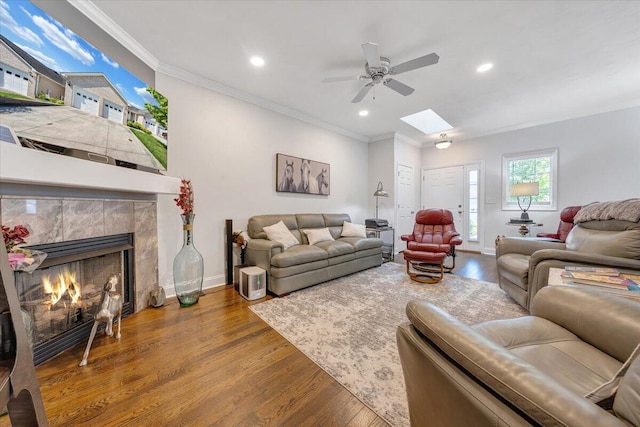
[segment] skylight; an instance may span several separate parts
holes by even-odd
[[[430,108],[423,111],[406,116],[401,118],[401,120],[426,134],[438,133],[444,131],[454,128]]]

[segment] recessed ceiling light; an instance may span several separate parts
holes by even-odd
[[[366,116],[368,116],[369,112],[366,110],[361,110],[360,112],[359,110],[359,115],[363,117]]]
[[[486,63],[481,65],[477,68],[477,72],[485,72],[489,70],[493,67],[493,64],[491,63]]]
[[[262,57],[256,56],[254,56],[250,58],[250,60],[251,64],[257,67],[261,67],[265,65],[265,61]]]

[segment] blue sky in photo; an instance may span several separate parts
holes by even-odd
[[[0,0],[0,33],[45,65],[60,73],[69,72],[100,72],[106,75],[109,80],[129,103],[143,110],[145,101],[157,105],[153,98],[145,89],[148,85],[143,82],[110,58],[28,1],[14,0]]]

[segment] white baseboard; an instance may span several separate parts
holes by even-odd
[[[486,255],[490,255],[495,256],[496,253],[495,248],[495,247],[491,248],[485,248],[482,250],[482,254]]]
[[[202,289],[210,289],[218,287],[225,286],[226,284],[226,279],[225,275],[218,275],[209,277],[203,279],[203,284]],[[176,297],[175,289],[174,285],[163,286],[165,291],[166,297]]]

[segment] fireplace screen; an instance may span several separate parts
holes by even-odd
[[[22,308],[28,317],[26,324],[33,343],[35,364],[39,364],[66,349],[87,339],[102,300],[104,285],[112,274],[117,275],[119,280],[116,289],[123,297],[123,317],[133,312],[133,299],[134,279],[132,274],[133,268],[133,236],[129,234],[119,235],[33,246],[31,248],[47,252],[47,258],[40,267],[32,273],[15,272],[16,287]]]
[[[74,328],[87,321],[92,322],[100,306],[103,287],[111,274],[117,274],[121,285],[123,274],[122,253],[115,253],[67,263],[37,270],[31,274],[18,274],[16,284],[23,309],[27,312],[31,320],[31,333],[34,345],[38,345]]]

